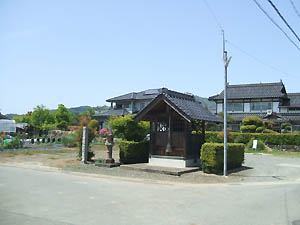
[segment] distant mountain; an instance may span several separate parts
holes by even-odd
[[[201,97],[199,96],[195,96],[196,101],[201,102],[203,106],[209,110],[210,112],[215,113],[216,111],[216,103],[208,100],[208,98]]]
[[[76,107],[68,108],[68,110],[72,113],[76,113],[74,114],[79,113],[80,113],[84,112],[88,110],[89,109],[87,108],[91,106],[79,106],[80,107]]]
[[[5,116],[10,119],[13,119],[13,117],[18,116],[20,116],[18,114],[14,114],[10,113],[12,114],[6,114]]]

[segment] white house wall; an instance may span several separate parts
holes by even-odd
[[[217,113],[222,112],[223,112],[223,104],[221,103],[217,103]]]

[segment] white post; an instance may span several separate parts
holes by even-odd
[[[83,127],[83,131],[82,144],[82,161],[84,164],[87,163],[88,146],[88,129],[87,127]]]

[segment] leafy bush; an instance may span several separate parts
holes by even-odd
[[[63,146],[68,147],[75,147],[77,146],[78,134],[76,133],[68,133],[70,134],[66,134],[62,136],[61,141]]]
[[[207,173],[219,173],[223,171],[224,165],[224,145],[220,143],[204,143],[206,144],[202,145],[201,152],[201,158],[203,171]],[[227,168],[230,169],[237,168],[241,166],[244,161],[244,145],[242,144],[235,144],[229,143],[227,146]]]
[[[275,125],[275,123],[273,121],[269,120],[264,120],[263,123],[265,128],[268,129],[273,130]]]
[[[109,124],[112,128],[116,136],[120,138],[124,139],[128,141],[134,141],[138,142],[143,140],[150,131],[150,126],[149,122],[142,121],[137,123],[134,119],[133,121],[133,116],[129,114],[123,117],[112,116],[109,121]]]
[[[264,128],[263,133],[268,133],[279,134],[277,132],[270,129],[265,129]]]
[[[268,133],[267,134],[268,130],[266,128],[263,133],[238,133],[232,132],[233,137],[235,143],[244,143],[244,144],[248,143],[251,139],[252,138],[257,140],[261,140],[264,143],[270,145],[300,145],[300,134],[294,133],[286,133],[282,134],[272,131],[268,131],[271,132],[273,133]],[[211,143],[216,142],[220,143],[223,141],[219,138],[218,134],[222,132],[206,132],[206,142],[210,142]],[[219,142],[217,141],[215,140],[219,140]]]
[[[147,141],[138,142],[130,141],[121,141],[119,146],[120,150],[119,154],[120,160],[120,162],[125,164],[136,163],[144,163],[148,162],[149,154],[149,142]]]
[[[262,133],[263,132],[265,128],[263,127],[259,127],[257,128],[256,129],[256,133]]]
[[[223,130],[222,132],[211,132],[209,131],[205,133],[205,140],[206,142],[215,143],[223,143],[224,141],[224,134]],[[227,136],[227,142],[229,143],[233,143],[234,141],[234,136],[233,132],[229,132],[229,130],[228,129]]]
[[[241,132],[246,133],[254,133],[255,132],[257,127],[254,125],[242,125],[240,129],[241,129]]]
[[[262,132],[260,130],[264,127],[263,120],[257,116],[247,116],[249,117],[245,117],[242,121],[241,131],[244,133],[252,133],[256,132],[257,128],[261,127],[263,127],[259,129],[258,132]]]
[[[253,147],[253,143],[254,139],[252,139],[247,143],[246,148],[250,150],[251,149],[261,151],[265,150],[265,147],[264,143],[260,140],[257,141],[257,148],[255,149],[251,148]]]
[[[11,140],[5,139],[7,140],[2,140],[1,143],[1,149],[16,149],[20,148],[21,144],[21,142],[19,138],[17,137],[12,138]]]

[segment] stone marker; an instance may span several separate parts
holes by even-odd
[[[82,145],[82,161],[84,164],[87,163],[88,146],[88,129],[87,127],[83,127]]]

